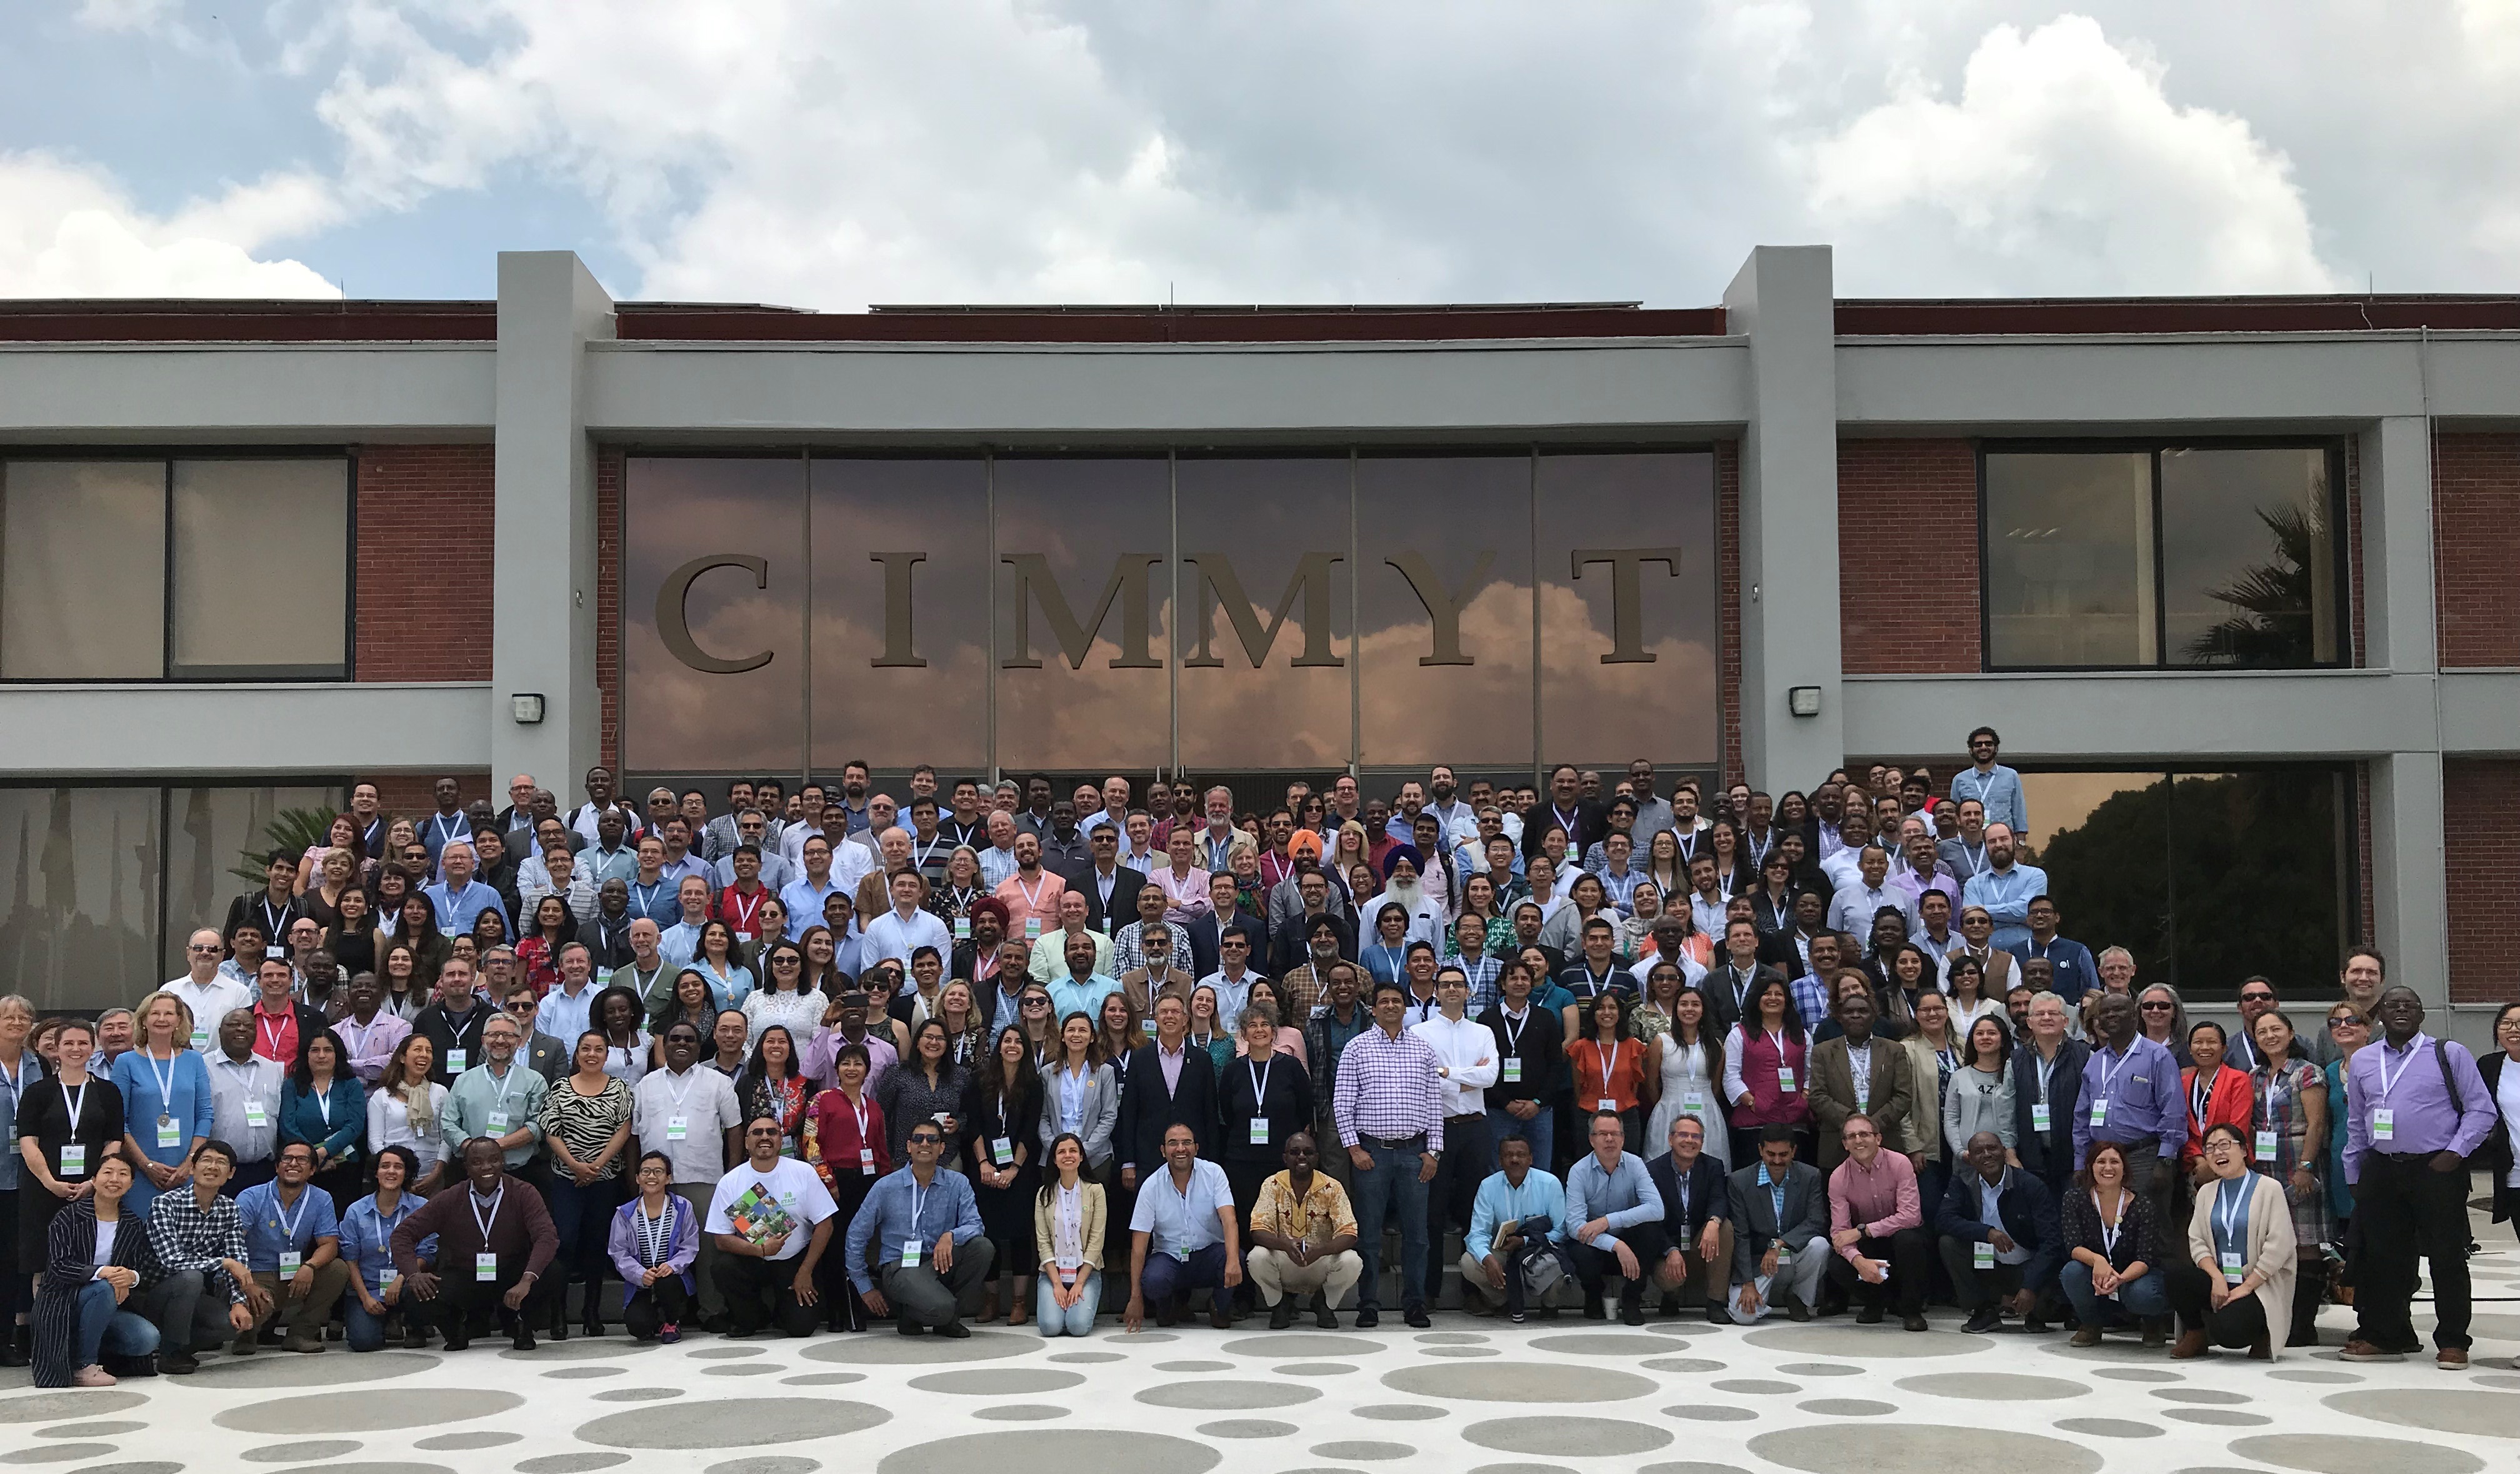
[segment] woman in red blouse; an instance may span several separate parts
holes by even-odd
[[[1573,1066],[1573,1095],[1579,1111],[1587,1116],[1601,1110],[1616,1110],[1624,1126],[1627,1151],[1642,1152],[1642,1122],[1640,1104],[1649,1046],[1633,1036],[1627,1025],[1627,995],[1615,989],[1597,996],[1590,1004],[1591,1036],[1570,1040],[1563,1048]]]
[[[2231,1124],[2247,1137],[2254,1127],[2254,1088],[2249,1074],[2225,1063],[2226,1034],[2220,1025],[2206,1020],[2195,1024],[2187,1037],[2192,1065],[2182,1072],[2189,1122],[2188,1139],[2181,1154],[2182,1164],[2199,1186],[2215,1178],[2215,1171],[2203,1158],[2202,1143],[2206,1131],[2216,1124]]]
[[[842,1235],[876,1182],[891,1170],[886,1124],[880,1104],[866,1087],[872,1061],[863,1044],[843,1044],[832,1061],[836,1086],[814,1095],[803,1126],[803,1156],[830,1188],[835,1206],[834,1232]],[[843,1254],[827,1254],[817,1270],[821,1292],[833,1330],[866,1328],[862,1307],[846,1275]]]

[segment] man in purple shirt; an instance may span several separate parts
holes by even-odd
[[[2347,1136],[2343,1166],[2355,1198],[2355,1226],[2362,1242],[2356,1273],[2357,1331],[2340,1354],[2348,1361],[2400,1361],[2422,1346],[2409,1318],[2420,1257],[2430,1261],[2436,1318],[2437,1365],[2461,1370],[2468,1364],[2471,1284],[2466,1261],[2468,1174],[2464,1158],[2479,1149],[2497,1122],[2498,1112],[2470,1052],[2457,1043],[2435,1040],[2421,1031],[2426,1011],[2412,988],[2393,984],[2382,991],[2373,1007],[2384,1036],[2353,1056],[2347,1075]]]
[[[2189,1130],[2179,1066],[2165,1046],[2139,1035],[2135,1000],[2112,993],[2096,1005],[2094,1022],[2100,1041],[2085,1067],[2072,1129],[2077,1167],[2086,1165],[2093,1140],[2120,1144],[2126,1159],[2126,1186],[2149,1199],[2157,1224],[2171,1224],[2175,1167]]]
[[[1380,1246],[1385,1214],[1397,1213],[1402,1237],[1404,1316],[1409,1325],[1421,1329],[1431,1324],[1423,1295],[1429,1247],[1426,1213],[1429,1182],[1435,1177],[1445,1142],[1441,1093],[1442,1063],[1426,1041],[1405,1028],[1411,993],[1402,984],[1386,979],[1375,984],[1371,1005],[1375,1026],[1361,1033],[1341,1051],[1333,1095],[1333,1118],[1355,1172],[1353,1198],[1365,1270],[1358,1288],[1357,1326],[1366,1330],[1377,1324]]]

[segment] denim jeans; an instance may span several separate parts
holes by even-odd
[[[1038,1277],[1036,1291],[1036,1318],[1040,1336],[1083,1336],[1091,1333],[1099,1308],[1102,1284],[1102,1274],[1089,1271],[1084,1279],[1080,1296],[1072,1307],[1061,1311],[1053,1300],[1054,1278],[1047,1266]]]
[[[1488,1173],[1501,1169],[1501,1163],[1493,1159],[1508,1138],[1521,1139],[1530,1146],[1535,1164],[1546,1168],[1554,1143],[1552,1107],[1541,1105],[1529,1122],[1519,1119],[1500,1105],[1488,1108],[1489,1129],[1492,1139]]]
[[[2103,1327],[2101,1299],[2093,1292],[2092,1269],[2076,1259],[2064,1265],[2059,1273],[2060,1286],[2073,1308],[2078,1325],[2092,1328]],[[2149,1270],[2140,1279],[2121,1284],[2114,1301],[2129,1315],[2138,1318],[2166,1316],[2170,1311],[2164,1274],[2159,1270]]]
[[[380,1350],[384,1345],[384,1317],[370,1315],[360,1303],[355,1289],[342,1296],[340,1303],[344,1318],[346,1342],[350,1351],[362,1353]],[[386,1314],[397,1314],[400,1306],[386,1306]]]
[[[101,1279],[92,1279],[83,1286],[79,1294],[77,1339],[72,1364],[81,1367],[97,1364],[103,1355],[137,1357],[153,1353],[159,1344],[158,1328],[134,1311],[117,1307],[111,1284]]]
[[[1358,1309],[1378,1307],[1383,1234],[1386,1215],[1397,1213],[1402,1242],[1402,1295],[1406,1308],[1423,1308],[1423,1281],[1430,1251],[1427,1232],[1427,1185],[1419,1180],[1421,1156],[1417,1149],[1395,1149],[1367,1144],[1372,1167],[1357,1172],[1352,1203],[1359,1231],[1359,1250],[1364,1266],[1357,1296]]]

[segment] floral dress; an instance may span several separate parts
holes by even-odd
[[[2297,1241],[2305,1247],[2325,1243],[2335,1235],[2325,1189],[2318,1180],[2323,1163],[2307,1159],[2308,1120],[2300,1101],[2311,1093],[2325,1097],[2328,1086],[2318,1066],[2296,1057],[2277,1071],[2263,1063],[2251,1075],[2255,1107],[2251,1153],[2253,1169],[2273,1178],[2285,1189]],[[2272,1162],[2258,1160],[2254,1145],[2256,1132],[2273,1132],[2274,1156]],[[2307,1191],[2296,1190],[2292,1178],[2295,1167],[2306,1163],[2313,1173],[2313,1184]]]

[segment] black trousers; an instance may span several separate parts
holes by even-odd
[[[665,1323],[678,1324],[690,1314],[691,1298],[678,1275],[670,1275],[624,1303],[622,1314],[624,1327],[638,1341],[652,1340]]]
[[[1961,1310],[1973,1311],[2018,1292],[2023,1286],[2023,1267],[1998,1263],[1983,1271],[1975,1268],[1975,1241],[1947,1235],[1940,1240],[1940,1258],[1952,1281],[1956,1302]]]
[[[2429,1156],[2366,1153],[2362,1166],[2353,1225],[2362,1242],[2354,1276],[2359,1338],[2387,1351],[2409,1352],[2422,1346],[2411,1321],[2411,1301],[2420,1281],[2418,1260],[2429,1260],[2434,1303],[2436,1347],[2460,1350],[2471,1346],[2471,1279],[2466,1260],[2468,1173],[2463,1169],[2445,1173],[2432,1170]]]
[[[1489,1122],[1483,1112],[1445,1119],[1445,1150],[1440,1154],[1435,1177],[1428,1183],[1426,1215],[1428,1243],[1423,1293],[1428,1306],[1439,1304],[1444,1271],[1455,1263],[1456,1256],[1444,1252],[1447,1228],[1466,1236],[1479,1184],[1493,1169],[1494,1147]]]
[[[519,1312],[509,1311],[501,1298],[523,1277],[523,1255],[502,1255],[498,1274],[492,1281],[474,1279],[468,1265],[439,1274],[437,1296],[413,1306],[405,1315],[426,1315],[457,1349],[487,1319],[492,1319],[504,1329],[515,1325],[519,1315],[525,1327],[543,1325],[558,1281],[548,1276],[535,1279]]]
[[[2263,1306],[2254,1294],[2234,1296],[2219,1311],[2211,1309],[2211,1288],[2215,1277],[2193,1263],[2175,1263],[2164,1267],[2166,1295],[2179,1319],[2181,1331],[2204,1330],[2214,1345],[2228,1349],[2244,1349],[2271,1335]]]
[[[822,1313],[815,1307],[806,1306],[796,1298],[793,1282],[801,1259],[770,1260],[722,1252],[716,1259],[712,1273],[738,1334],[752,1334],[773,1323],[787,1337],[801,1338],[811,1335]]]
[[[1888,1261],[1891,1267],[1887,1282],[1878,1284],[1865,1283],[1852,1265],[1831,1246],[1824,1246],[1826,1274],[1858,1306],[1878,1304],[1887,1297],[1901,1316],[1921,1312],[1931,1261],[1930,1238],[1922,1226],[1898,1230],[1885,1237],[1868,1236],[1859,1239],[1855,1248],[1864,1257]]]
[[[1631,1250],[1638,1262],[1639,1277],[1620,1281],[1619,1297],[1623,1306],[1640,1302],[1654,1270],[1671,1246],[1660,1222],[1634,1225],[1615,1231],[1614,1235]],[[1605,1279],[1622,1274],[1615,1250],[1581,1243],[1570,1237],[1563,1245],[1573,1262],[1588,1304],[1603,1296]]]

